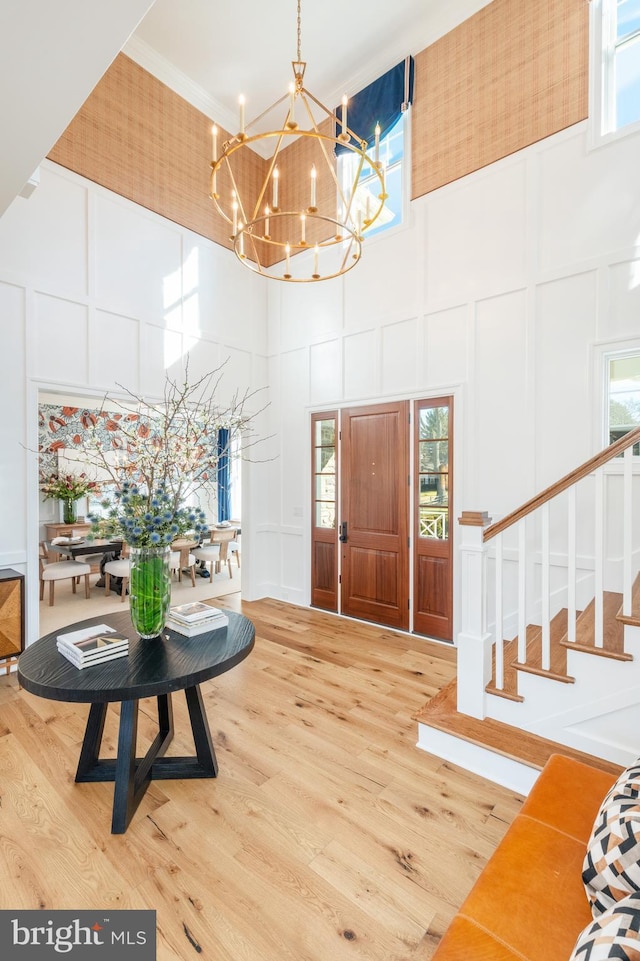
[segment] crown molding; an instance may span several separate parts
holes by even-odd
[[[129,57],[201,112],[227,130],[234,130],[238,119],[218,101],[194,82],[145,42],[139,39],[135,35],[130,38],[122,49],[123,53]]]
[[[145,42],[134,36],[128,40],[121,52],[132,59],[140,66],[213,121],[226,131],[235,131],[238,119],[237,114],[230,111]],[[269,146],[265,145],[262,151],[257,146],[251,145],[251,149],[264,157],[268,156]]]

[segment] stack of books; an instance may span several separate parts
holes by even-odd
[[[126,656],[129,650],[129,637],[104,624],[64,634],[57,635],[57,645],[58,651],[79,669],[121,657]]]
[[[188,637],[193,637],[206,632],[213,631],[228,625],[228,617],[222,610],[201,602],[194,602],[170,608],[166,626],[170,629]]]

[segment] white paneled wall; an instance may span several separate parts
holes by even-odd
[[[32,302],[32,333],[33,337],[31,355],[33,375],[37,378],[64,381],[68,376],[71,365],[75,368],[76,374],[84,382],[88,382],[90,361],[89,356],[89,309],[86,303],[56,297],[46,293],[34,292]]]
[[[596,440],[590,415],[591,409],[592,374],[589,350],[596,337],[597,277],[595,270],[570,275],[536,286],[535,335],[536,460],[535,473],[537,489],[545,487],[569,471],[595,451],[589,445]],[[555,424],[558,424],[558,444],[549,443]]]
[[[573,272],[578,265],[585,265],[595,259],[598,265],[603,265],[603,259],[611,255],[613,264],[622,252],[640,243],[640,198],[637,187],[638,153],[638,133],[598,149],[588,151],[582,123],[575,128],[576,136],[561,135],[539,148],[532,148],[538,161],[537,203],[540,219],[540,228],[537,236],[540,270]],[[531,177],[537,173],[531,169]]]
[[[23,446],[25,439],[26,372],[27,366],[25,340],[26,291],[20,286],[5,282],[0,279],[0,384],[5,399],[3,415],[0,419],[0,443],[2,447],[2,469],[0,473],[0,502],[2,514],[2,535],[0,541],[0,567],[12,567],[23,572],[26,559],[27,506],[25,494],[27,471],[27,456]]]
[[[44,290],[76,300],[87,297],[88,289],[88,223],[87,219],[88,191],[80,181],[58,176],[50,165],[42,165],[40,185],[27,201],[17,198],[0,219],[0,268],[4,277],[13,273],[35,290]]]
[[[615,337],[617,346],[640,336],[640,136],[635,134],[597,151],[587,151],[587,123],[578,125],[413,202],[408,227],[365,242],[362,262],[342,280],[293,288],[280,284],[269,300],[269,352],[277,379],[273,381],[275,422],[283,427],[280,443],[284,456],[271,463],[272,510],[280,499],[280,517],[270,516],[280,559],[292,556],[292,526],[297,524],[302,564],[287,574],[287,598],[308,604],[310,571],[309,526],[310,520],[309,411],[399,397],[434,396],[452,391],[456,400],[456,447],[455,510],[487,510],[496,520],[602,447],[600,384],[594,373],[594,349]],[[279,362],[280,353],[295,348],[295,366]],[[291,505],[303,502],[303,518],[292,517]],[[456,593],[455,614],[458,631],[459,598]],[[285,476],[293,463],[295,478]]]
[[[527,163],[522,153],[515,158],[509,158],[430,195],[419,202],[422,225],[426,233],[424,306],[450,305],[491,295],[523,286],[526,278],[529,217],[527,205]]]
[[[229,252],[48,162],[42,166],[41,184],[29,200],[17,199],[0,220],[1,388],[4,400],[3,449],[10,472],[0,479],[4,564],[20,566],[30,550],[29,581],[33,591],[37,521],[35,466],[23,446],[33,442],[38,388],[98,395],[120,383],[153,395],[161,390],[165,369],[175,369],[188,350],[194,376],[226,361],[224,384],[236,388],[270,386],[270,406],[260,420],[269,439],[247,467],[243,524],[243,589],[308,604],[310,495],[309,416],[312,409],[453,392],[456,405],[456,510],[487,510],[496,519],[602,446],[594,357],[602,345],[640,338],[640,136],[636,134],[589,152],[586,124],[580,124],[412,203],[408,226],[365,242],[363,261],[342,280],[300,285],[267,282],[243,268]]]
[[[0,220],[0,355],[4,464],[0,481],[3,542],[0,551],[1,566],[13,566],[27,573],[29,641],[38,636],[38,574],[37,567],[38,505],[36,438],[38,393],[45,390],[52,396],[82,398],[81,402],[99,401],[106,391],[118,392],[120,386],[153,399],[162,395],[166,371],[179,376],[187,353],[190,357],[190,381],[224,364],[219,397],[223,405],[235,394],[267,387],[267,298],[263,280],[245,270],[230,252],[47,161],[42,165],[40,185],[28,200],[18,197]],[[243,589],[250,598],[257,569],[251,558],[252,533],[248,516],[264,517],[262,454],[254,453],[254,463],[246,464],[243,511]],[[267,391],[250,402],[254,411],[268,402]],[[268,433],[271,424],[262,416],[262,434]]]
[[[527,304],[525,291],[515,291],[476,302],[474,361],[469,384],[473,397],[469,419],[468,449],[474,476],[475,498],[481,509],[495,510],[495,506],[509,504],[515,490],[533,494],[532,454],[524,448],[520,457],[513,457],[512,452],[520,432],[529,437],[527,337]]]
[[[605,280],[609,293],[609,308],[601,318],[600,336],[607,338],[623,337],[631,329],[636,329],[640,334],[640,259],[626,259],[619,263],[612,264],[608,272],[608,276]],[[635,240],[636,246],[640,245],[640,236]]]
[[[471,334],[472,316],[472,306],[464,305],[430,313],[423,316],[422,350],[415,351],[419,369],[422,373],[425,381],[435,387],[439,385],[447,386],[453,383],[465,383],[470,375],[470,359],[472,351],[473,339]]]

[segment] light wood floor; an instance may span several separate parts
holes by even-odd
[[[0,908],[96,909],[144,908],[157,910],[158,961],[201,957],[219,961],[421,961],[429,959],[455,911],[520,807],[523,798],[416,749],[416,712],[455,675],[455,652],[448,647],[273,601],[243,603],[235,596],[223,599],[231,609],[242,609],[257,627],[256,649],[238,668],[202,686],[220,768],[217,780],[153,782],[125,836],[109,834],[113,785],[73,783],[88,707],[42,700],[18,688],[15,676],[0,679]],[[177,734],[169,753],[191,753],[184,700],[180,693],[174,699]],[[144,749],[154,736],[154,702],[146,702],[139,747]],[[111,709],[104,742],[113,754],[117,733],[117,713]]]

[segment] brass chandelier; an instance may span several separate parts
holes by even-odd
[[[347,126],[347,97],[343,97],[340,119],[303,86],[306,64],[301,58],[301,0],[297,0],[297,58],[292,64],[294,79],[287,93],[251,122],[245,124],[245,101],[241,96],[239,132],[224,141],[218,156],[218,127],[212,127],[213,157],[211,164],[210,195],[219,213],[230,226],[234,252],[245,266],[267,278],[300,283],[336,278],[351,269],[360,259],[364,234],[378,218],[386,201],[384,167],[379,158],[379,125],[374,129],[374,157],[367,155],[368,144]],[[340,165],[349,175],[339,176],[336,149],[338,145],[350,153],[352,163]],[[273,130],[268,116],[277,111],[283,119]],[[363,171],[369,186],[358,185]]]

